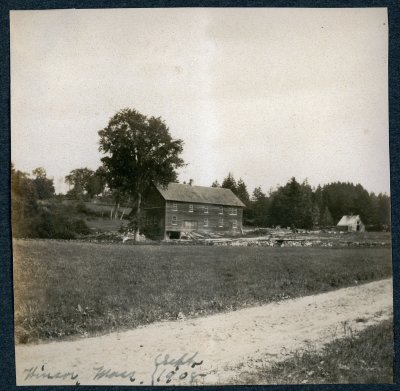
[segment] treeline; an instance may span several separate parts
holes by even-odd
[[[106,187],[106,180],[105,169],[101,166],[96,170],[94,171],[85,167],[72,170],[65,178],[65,183],[69,184],[69,189],[65,196],[69,199],[73,199],[78,200],[89,201],[95,196],[101,194],[105,195]]]
[[[110,189],[107,182],[107,173],[104,167],[100,166],[97,170],[92,170],[85,167],[72,170],[65,178],[65,183],[69,184],[69,189],[64,197],[67,199],[89,202],[95,198],[99,201],[106,204],[113,204],[115,208],[114,212],[118,212],[118,208],[121,206],[129,206],[130,199],[129,195],[117,189]]]
[[[255,188],[250,195],[243,179],[236,180],[230,172],[221,184],[216,180],[211,186],[231,189],[246,206],[244,213],[244,225],[263,227],[279,226],[309,229],[319,227],[331,227],[336,225],[343,215],[358,214],[369,231],[390,230],[390,197],[385,194],[370,193],[359,184],[338,182],[312,188],[306,180],[300,183],[295,178],[291,178],[286,185],[270,190],[268,194],[264,193],[260,187]],[[17,237],[70,238],[90,232],[84,220],[76,217],[76,213],[72,213],[62,206],[62,199],[71,199],[79,201],[90,201],[95,197],[105,203],[117,205],[129,205],[129,196],[116,190],[111,191],[108,187],[103,166],[94,171],[84,167],[73,170],[64,179],[71,189],[64,195],[55,195],[53,179],[47,177],[45,169],[38,167],[29,174],[18,170],[12,165],[11,172],[13,235]],[[45,202],[50,199],[60,202]]]
[[[37,168],[32,171],[32,175],[15,169],[12,163],[11,170],[11,191],[12,213],[12,223],[13,237],[34,238],[47,238],[72,239],[81,234],[88,234],[90,231],[83,219],[75,218],[71,217],[71,211],[60,203],[50,203],[45,201],[58,198],[61,201],[63,197],[56,196],[53,179],[48,178],[44,168]]]
[[[241,177],[237,182],[230,172],[227,177],[223,180],[221,186],[217,180],[211,186],[216,187],[230,188],[246,206],[244,213],[244,224],[249,225],[267,227],[274,226],[291,227],[309,229],[317,227],[328,227],[336,225],[343,215],[359,215],[369,230],[390,230],[390,197],[381,193],[377,195],[366,190],[359,184],[337,182],[312,188],[306,180],[300,183],[293,177],[289,180],[287,184],[265,194],[260,187],[255,188],[250,197],[247,187]]]
[[[244,225],[268,227],[274,226],[291,227],[309,229],[317,227],[330,227],[336,225],[343,215],[358,214],[369,230],[386,230],[390,228],[390,197],[385,194],[378,194],[370,193],[359,184],[338,182],[312,188],[306,180],[300,183],[293,177],[285,185],[271,191],[267,194],[262,191],[261,187],[256,187],[250,195],[243,178],[236,180],[231,172],[223,180],[221,184],[217,181],[212,182],[212,187],[230,188],[246,206],[244,213]],[[116,190],[110,191],[107,185],[107,177],[104,167],[99,167],[96,171],[85,168],[79,168],[72,171],[66,177],[66,182],[71,186],[66,195],[67,198],[89,201],[95,196],[104,202],[119,205],[129,204],[129,196]]]

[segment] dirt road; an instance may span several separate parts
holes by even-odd
[[[388,279],[317,295],[304,297],[202,318],[163,322],[125,332],[77,340],[26,346],[22,345],[16,346],[17,385],[71,385],[78,383],[82,385],[132,385],[224,384],[247,368],[248,360],[267,356],[273,360],[284,359],[292,351],[304,347],[308,342],[320,346],[336,337],[342,337],[349,327],[355,332],[392,316],[392,280]]]

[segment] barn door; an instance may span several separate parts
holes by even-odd
[[[188,230],[196,230],[197,228],[197,221],[189,220],[184,220],[184,228]]]

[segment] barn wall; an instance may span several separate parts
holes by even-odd
[[[347,225],[337,226],[337,230],[339,231],[348,232],[365,232],[365,226],[361,221],[359,231],[357,231],[357,224],[351,224]]]
[[[189,203],[181,202],[176,202],[177,206],[177,211],[173,210],[173,201],[166,201],[166,231],[175,231],[186,232],[192,230],[208,232],[237,232],[239,233],[242,227],[243,208],[239,207],[236,207],[237,215],[229,215],[229,206],[223,206],[223,214],[220,214],[220,205],[210,204],[199,204],[193,203],[193,212],[189,212]],[[197,229],[193,227],[192,229],[185,226],[185,221],[193,221],[197,222]],[[177,225],[172,224],[172,216],[177,216]],[[235,219],[237,222],[237,228],[234,230],[232,226]],[[219,219],[223,218],[223,226],[219,228]],[[208,226],[204,226],[204,219],[208,218]],[[208,213],[205,213],[205,207],[208,206]]]
[[[354,223],[351,227],[351,232],[365,232],[365,226],[360,220],[359,231],[357,231],[357,223]]]

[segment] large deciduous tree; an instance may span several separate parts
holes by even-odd
[[[67,196],[77,199],[84,199],[88,192],[88,185],[90,181],[94,174],[94,171],[85,167],[86,168],[80,168],[72,170],[69,175],[65,176],[65,182],[70,186],[73,188],[68,191]]]
[[[106,180],[105,171],[104,167],[100,166],[96,171],[86,168],[78,168],[71,171],[65,178],[65,182],[71,187],[66,196],[76,199],[90,201],[93,197],[103,193],[105,189],[106,185]]]
[[[101,159],[106,170],[107,182],[109,187],[129,196],[133,205],[131,217],[136,236],[138,236],[142,197],[152,183],[164,186],[177,179],[176,169],[184,165],[184,161],[179,157],[183,150],[183,141],[179,139],[173,139],[165,122],[160,118],[146,116],[133,109],[127,108],[116,113],[110,120],[107,127],[99,131],[100,141],[99,150],[106,155]]]
[[[105,190],[106,184],[106,173],[104,167],[100,166],[88,179],[85,188],[90,199],[100,194],[103,194]]]
[[[32,171],[34,177],[33,182],[36,188],[37,198],[40,200],[48,199],[54,196],[55,192],[54,184],[53,179],[47,178],[46,170],[42,167],[38,167]]]

